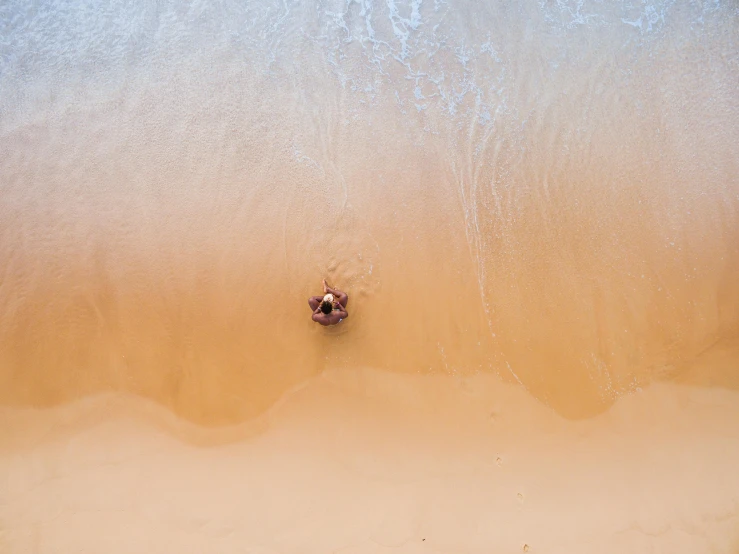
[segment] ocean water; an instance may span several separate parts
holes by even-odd
[[[1,1],[0,12],[0,403],[15,406],[51,406],[96,393],[121,391],[154,400],[187,420],[212,426],[243,422],[267,409],[287,391],[326,369],[367,367],[405,373],[458,375],[494,373],[569,419],[585,418],[604,411],[621,396],[657,381],[680,379],[715,349],[732,349],[739,336],[739,9],[734,1],[640,0],[434,1],[123,1],[104,5],[83,0]],[[350,293],[348,320],[328,330],[311,323],[307,297],[320,292],[321,278]],[[723,371],[691,376],[694,382],[735,388],[739,357],[730,354]]]

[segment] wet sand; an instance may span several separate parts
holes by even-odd
[[[659,8],[591,1],[572,12],[569,7],[526,0],[515,11],[503,5],[477,10],[468,1],[374,6],[229,2],[188,10],[136,1],[90,12],[82,3],[54,3],[27,11],[22,1],[13,0],[0,70],[0,263],[0,405],[49,407],[116,390],[152,400],[190,421],[210,427],[237,424],[259,415],[291,388],[331,367],[370,367],[405,373],[495,373],[571,420],[597,415],[635,388],[674,378],[717,341],[739,337],[739,115],[736,111],[738,15],[732,5],[662,2]],[[340,329],[324,333],[311,323],[305,299],[319,292],[322,277],[350,293],[349,318]]]

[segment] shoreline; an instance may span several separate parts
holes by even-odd
[[[531,398],[522,389],[489,376],[466,377],[399,375],[368,369],[326,371],[291,393],[259,420],[227,430],[206,430],[180,420],[152,403],[118,395],[96,397],[51,409],[4,409],[0,464],[3,476],[2,540],[12,552],[100,551],[111,552],[336,552],[523,552],[605,552],[735,553],[739,541],[739,427],[739,392],[661,383],[622,398],[608,411],[588,420],[568,421]]]

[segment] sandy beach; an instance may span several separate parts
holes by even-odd
[[[489,377],[404,376],[373,370],[326,371],[284,397],[268,414],[248,425],[213,431],[182,422],[155,404],[120,395],[98,396],[50,410],[2,410],[2,552],[104,552],[112,554],[141,552],[360,553],[441,553],[538,552],[570,554],[589,553],[735,553],[739,538],[739,427],[739,392],[674,384],[658,384],[622,398],[605,413],[585,421],[567,421],[532,399],[523,389]]]
[[[739,14],[735,0],[523,0],[492,2],[473,0],[133,0],[98,4],[79,0],[0,1],[0,554],[359,554],[739,554]],[[313,323],[307,299],[320,293],[322,279],[348,293],[348,318],[330,329]]]

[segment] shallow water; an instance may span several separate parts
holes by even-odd
[[[5,1],[0,7],[0,402],[16,406],[49,406],[99,392],[122,391],[150,398],[197,424],[220,425],[241,422],[266,410],[286,391],[327,368],[365,367],[413,373],[496,373],[569,419],[602,413],[622,394],[676,377],[739,338],[739,12],[734,2],[641,1],[406,2],[124,1],[104,8],[79,0],[39,2]],[[319,292],[322,277],[350,293],[349,320],[329,331],[312,324],[306,298]],[[736,355],[717,370],[689,374],[691,383],[735,387]]]

